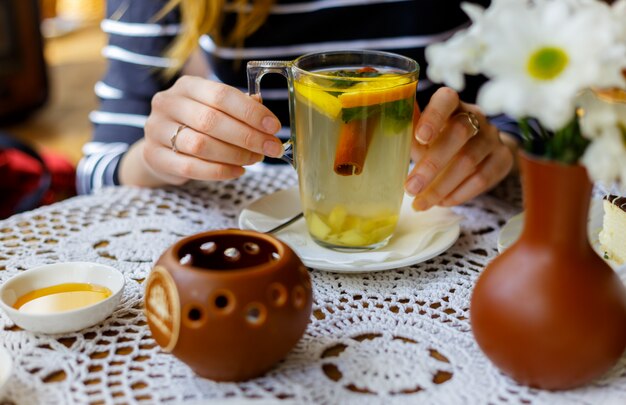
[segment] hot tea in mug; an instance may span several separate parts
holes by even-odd
[[[291,62],[273,61],[248,63],[249,93],[258,95],[260,79],[265,73],[280,73],[287,77],[290,95],[291,139],[294,155],[294,164],[298,173],[301,202],[309,233],[318,244],[331,248],[345,250],[363,250],[379,248],[387,244],[396,227],[403,197],[403,185],[408,172],[416,90],[419,68],[414,60],[390,53],[371,51],[340,51],[304,55]]]

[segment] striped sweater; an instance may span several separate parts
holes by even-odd
[[[211,80],[221,81],[247,92],[245,67],[248,60],[289,60],[308,52],[347,49],[375,49],[403,54],[418,61],[421,68],[417,99],[423,108],[436,88],[425,76],[426,66],[423,49],[430,44],[446,39],[468,24],[467,16],[461,11],[458,0],[277,0],[263,26],[246,40],[242,49],[219,46],[207,35],[201,37],[198,44],[204,52],[211,70]],[[162,70],[172,62],[164,56],[166,48],[181,30],[178,9],[155,22],[154,17],[165,4],[166,0],[107,0],[107,18],[100,25],[110,40],[102,52],[109,62],[106,74],[95,86],[95,92],[100,100],[99,108],[89,115],[95,129],[92,141],[86,144],[77,172],[77,188],[79,193],[88,193],[103,186],[117,184],[117,170],[121,158],[130,145],[143,137],[143,127],[150,112],[151,98],[155,93],[171,86],[176,77],[169,81],[163,79]],[[279,137],[289,138],[287,95],[286,83],[280,75],[268,75],[263,80],[264,103],[277,115],[283,124]],[[461,96],[465,101],[473,101],[481,81],[480,77],[471,78]],[[223,30],[227,32],[232,25],[236,14],[232,4],[226,4]],[[486,6],[490,0],[475,0]]]

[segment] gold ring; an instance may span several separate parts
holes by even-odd
[[[473,132],[471,136],[473,137],[474,136],[478,134],[480,130],[480,123],[478,119],[477,115],[472,112],[468,111],[464,111],[457,114],[457,116],[458,116],[462,115],[467,117],[469,125],[472,127]]]
[[[187,127],[187,125],[182,124],[184,125],[179,125],[173,134],[170,139],[172,151],[176,153],[178,152],[178,149],[176,145],[176,141],[179,134],[183,129]]]

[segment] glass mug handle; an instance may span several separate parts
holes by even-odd
[[[251,61],[247,63],[248,92],[250,96],[258,96],[258,101],[262,100],[260,85],[261,80],[264,75],[270,73],[277,73],[283,75],[289,82],[289,71],[292,65],[292,61]],[[284,153],[281,159],[293,166],[294,166],[293,151],[293,144],[291,138],[283,143]]]

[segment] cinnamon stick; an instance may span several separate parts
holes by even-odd
[[[334,171],[339,175],[345,176],[354,175],[358,175],[362,173],[370,141],[376,122],[372,117],[365,119],[355,119],[346,123],[342,123],[336,150],[334,165]]]

